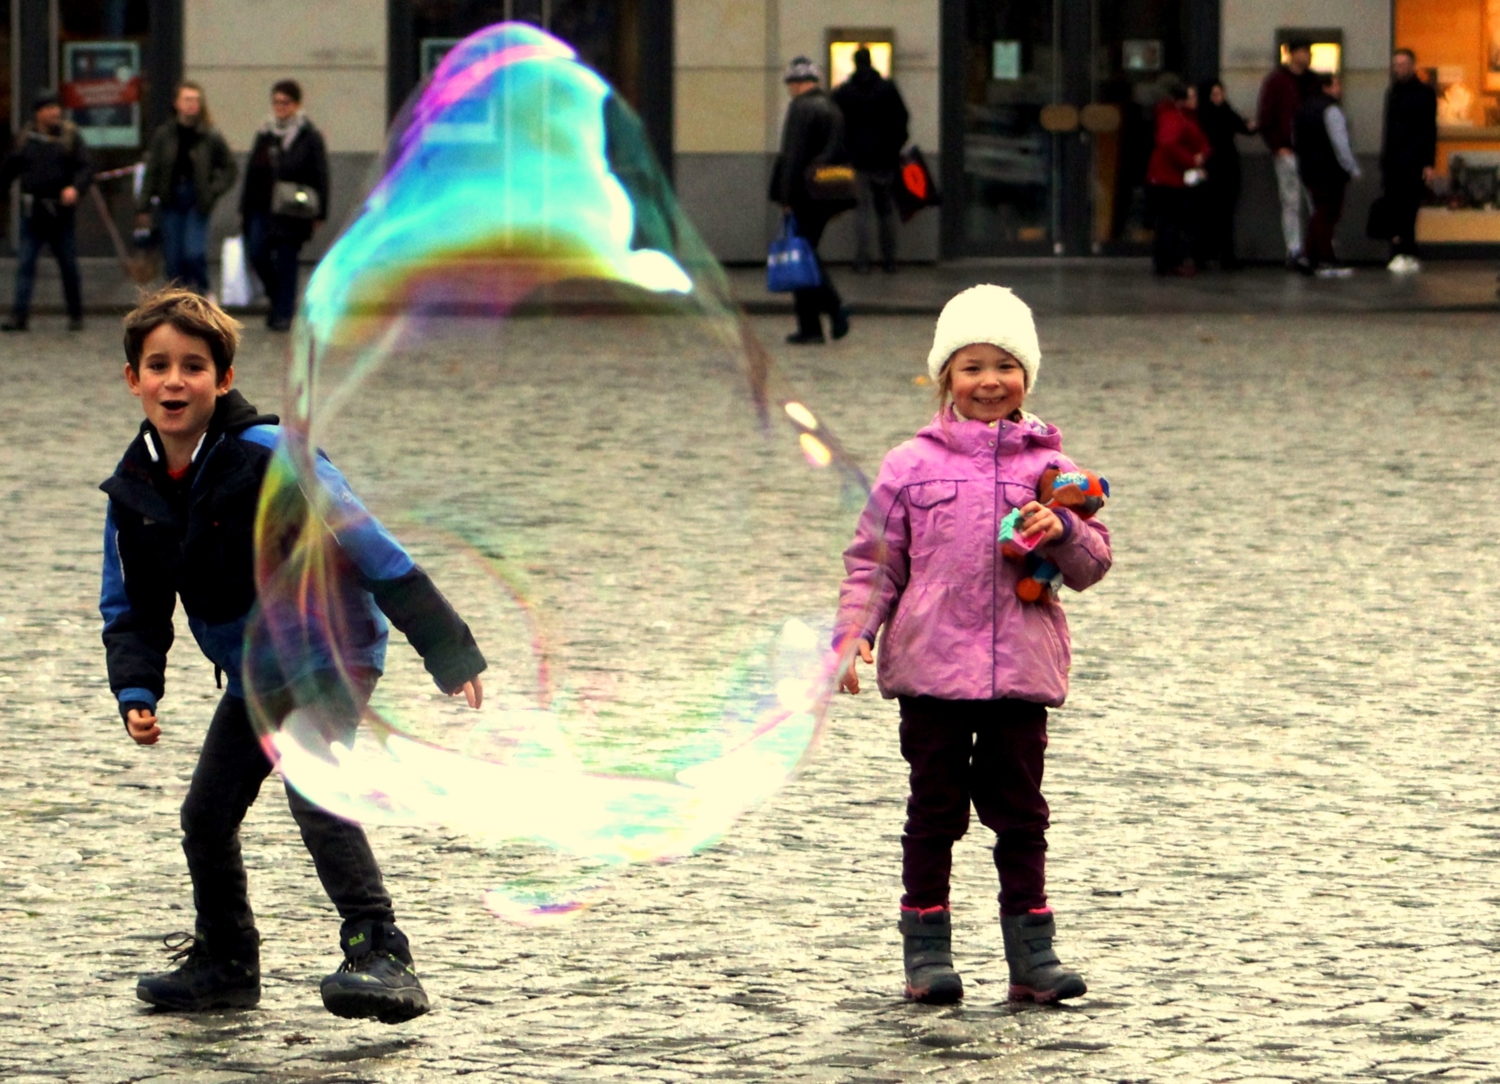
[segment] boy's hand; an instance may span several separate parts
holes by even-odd
[[[481,678],[477,675],[449,694],[454,697],[461,693],[465,696],[468,706],[474,709],[480,708],[483,700],[483,692]]]
[[[850,659],[846,669],[840,678],[839,685],[840,691],[858,695],[860,689],[856,666],[857,661],[862,661],[867,664],[874,664],[870,641],[861,637],[856,644],[856,652]]]
[[[143,745],[156,744],[161,734],[156,715],[151,710],[131,709],[126,717],[126,727],[131,738],[137,743]]]
[[[1022,535],[1029,540],[1034,539],[1039,543],[1048,543],[1056,541],[1064,535],[1064,528],[1062,522],[1054,510],[1033,500],[1021,508],[1022,520]]]

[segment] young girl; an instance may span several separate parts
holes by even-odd
[[[1012,999],[1046,1002],[1085,994],[1083,978],[1063,968],[1052,948],[1054,920],[1046,899],[1044,866],[1049,809],[1041,793],[1048,710],[1066,699],[1070,651],[1066,619],[1056,601],[1022,602],[1014,592],[1023,567],[1002,557],[997,538],[1001,519],[1019,507],[1027,537],[1041,540],[1036,551],[1060,568],[1066,585],[1079,591],[1100,580],[1112,563],[1108,532],[1102,524],[1036,502],[1038,479],[1048,468],[1075,469],[1062,453],[1060,432],[1021,409],[1039,368],[1040,350],[1031,311],[1006,288],[981,284],[956,295],[942,310],[927,363],[941,402],[935,421],[887,455],[845,561],[836,636],[851,658],[839,684],[851,694],[860,691],[856,662],[871,663],[875,631],[884,626],[877,677],[883,696],[899,698],[901,749],[910,766],[910,794],[904,835],[901,916],[908,998],[949,1003],[962,997],[962,981],[952,966],[949,885],[952,844],[966,832],[971,799],[983,824],[995,831],[1001,917]]]

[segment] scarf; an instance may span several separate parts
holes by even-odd
[[[304,113],[299,109],[284,121],[277,119],[274,114],[267,118],[261,129],[263,133],[274,134],[279,138],[283,152],[288,150],[307,122]]]

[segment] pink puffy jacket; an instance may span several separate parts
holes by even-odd
[[[950,699],[1016,698],[1058,707],[1066,698],[1071,655],[1067,622],[1060,604],[1023,603],[1014,593],[1022,567],[1002,557],[997,540],[1001,520],[1009,511],[1035,499],[1040,475],[1050,467],[1073,470],[1074,464],[1061,453],[1061,435],[1055,427],[1032,418],[988,425],[960,418],[951,411],[887,454],[844,561],[846,568],[835,635],[841,645],[852,636],[874,641],[876,630],[884,625],[878,657],[878,684],[883,696],[922,695]],[[1112,563],[1108,529],[1101,523],[1058,510],[1065,529],[1062,539],[1038,551],[1061,568],[1066,586],[1080,591],[1102,578]]]

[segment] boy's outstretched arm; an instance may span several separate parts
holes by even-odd
[[[110,686],[129,734],[139,744],[154,744],[161,734],[154,712],[163,693],[166,658],[174,637],[172,618],[176,596],[168,592],[144,605],[133,605],[126,591],[118,544],[118,532],[111,507],[106,514],[100,608],[104,622],[103,635]]]
[[[316,465],[319,482],[330,499],[324,511],[326,524],[359,572],[362,586],[370,592],[379,608],[419,654],[438,687],[448,695],[464,694],[469,705],[478,708],[482,702],[482,685],[478,676],[488,666],[468,627],[442,593],[393,536],[369,513],[331,462],[320,453]]]

